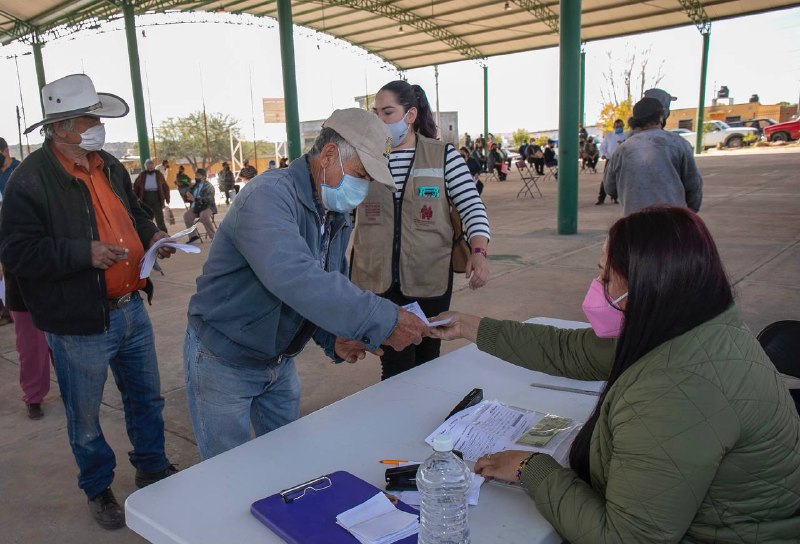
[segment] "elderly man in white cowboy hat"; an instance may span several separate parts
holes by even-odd
[[[147,248],[164,235],[137,202],[127,171],[117,159],[102,150],[106,134],[100,118],[125,116],[130,108],[116,95],[96,92],[90,78],[79,73],[53,81],[41,89],[46,118],[27,129],[26,133],[41,125],[45,141],[41,149],[27,156],[6,185],[3,211],[0,221],[0,261],[15,276],[36,328],[46,332],[66,413],[69,440],[79,468],[78,485],[86,493],[94,519],[106,530],[124,527],[124,514],[110,488],[114,477],[115,457],[99,425],[99,410],[109,366],[122,397],[128,434],[134,447],[128,456],[136,469],[136,483],[140,488],[176,472],[164,452],[163,404],[152,327],[138,291],[152,298],[152,283],[139,277],[139,262]],[[159,254],[167,258],[174,250]]]

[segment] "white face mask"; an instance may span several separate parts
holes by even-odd
[[[79,147],[87,151],[96,151],[101,150],[105,142],[105,130],[104,123],[90,127],[81,134],[81,140]]]

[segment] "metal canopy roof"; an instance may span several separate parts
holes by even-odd
[[[407,0],[393,1],[371,0],[292,0],[294,23],[345,40],[374,54],[401,69],[407,69],[558,46],[559,0]],[[582,40],[589,41],[701,23],[704,13],[710,21],[800,5],[797,0],[652,0],[643,2],[618,0],[582,0]],[[121,0],[4,0],[0,13],[0,43],[5,44],[17,40],[33,41],[38,33],[43,41],[87,28],[98,28],[104,21],[121,17]],[[196,11],[241,13],[277,18],[276,0],[130,0],[137,14],[172,11]]]

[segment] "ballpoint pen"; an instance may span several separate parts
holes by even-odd
[[[379,462],[382,464],[397,464],[406,463],[409,461],[405,460],[384,459]]]

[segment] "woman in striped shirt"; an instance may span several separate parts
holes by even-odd
[[[376,94],[374,111],[387,126],[392,136],[389,166],[397,186],[393,199],[377,194],[359,207],[352,265],[354,282],[387,298],[401,306],[417,301],[426,315],[432,316],[449,309],[453,286],[450,259],[452,245],[448,206],[455,206],[472,251],[466,267],[466,275],[473,290],[485,285],[489,277],[486,248],[491,237],[486,210],[464,159],[452,145],[436,141],[437,128],[426,94],[419,86],[393,80]],[[382,380],[439,357],[441,340],[426,337],[421,344],[398,352],[385,346],[382,358]],[[381,214],[391,217],[385,222]]]

